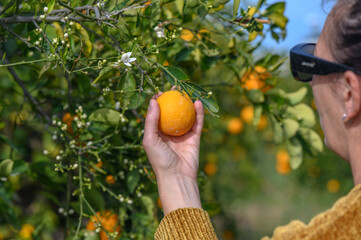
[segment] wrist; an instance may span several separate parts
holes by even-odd
[[[177,209],[190,207],[197,208],[202,208],[200,198],[199,190],[197,180],[191,177],[186,176],[177,174],[173,174],[175,175],[164,177],[157,177],[158,188],[160,200],[161,200],[164,212],[165,215],[170,212]]]

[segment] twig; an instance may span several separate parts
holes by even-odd
[[[80,12],[76,9],[72,7],[69,6],[60,0],[56,1],[62,6],[70,10],[80,16],[86,19],[92,20],[96,20],[99,21],[100,19],[86,15]]]
[[[12,1],[9,3],[8,4],[0,13],[0,16],[4,13],[12,6],[13,6],[14,2],[15,1]]]
[[[8,66],[8,70],[13,77],[14,79],[21,88],[23,90],[24,96],[24,97],[26,96],[29,100],[36,108],[39,113],[44,117],[48,124],[51,124],[51,120],[50,119],[42,108],[39,104],[38,102],[31,94],[27,89],[24,84],[16,73],[12,67]],[[7,63],[8,63],[7,59],[5,57],[4,62]],[[0,55],[2,55],[1,52]]]
[[[45,52],[40,48],[34,45],[33,45],[25,39],[20,36],[13,31],[8,26],[7,28],[6,24],[1,24],[4,28],[16,37],[25,43],[29,48],[33,47],[39,51],[45,54]]]

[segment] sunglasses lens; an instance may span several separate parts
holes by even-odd
[[[312,81],[313,74],[306,73],[300,72],[296,71],[298,72],[293,72],[293,77],[294,75],[295,79],[303,82],[307,82]]]
[[[291,49],[291,65],[292,73],[295,79],[299,81],[306,82],[312,81],[313,74],[311,73],[305,73],[302,69],[302,62],[304,61],[304,57],[300,57],[303,55],[296,52],[294,54]],[[305,44],[296,51],[301,52],[304,54],[313,56],[314,54],[315,45],[313,44]]]
[[[313,55],[314,55],[314,53],[315,45],[313,44],[306,44],[308,45],[304,45],[301,49],[301,51],[302,51],[308,54]]]

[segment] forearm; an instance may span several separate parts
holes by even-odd
[[[164,212],[165,215],[174,210],[181,208],[187,208],[191,207],[196,208],[202,208],[200,198],[198,185],[196,179],[191,178],[186,176],[177,175],[173,175],[168,177],[157,177],[158,187],[160,199],[161,200]]]

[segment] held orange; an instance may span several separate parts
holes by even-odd
[[[181,93],[175,90],[173,91],[168,91],[162,94],[157,100],[160,108],[159,129],[163,134],[173,136],[180,136],[188,132],[192,127],[195,121],[196,117],[195,112],[195,108],[192,101],[189,97],[185,92]]]

